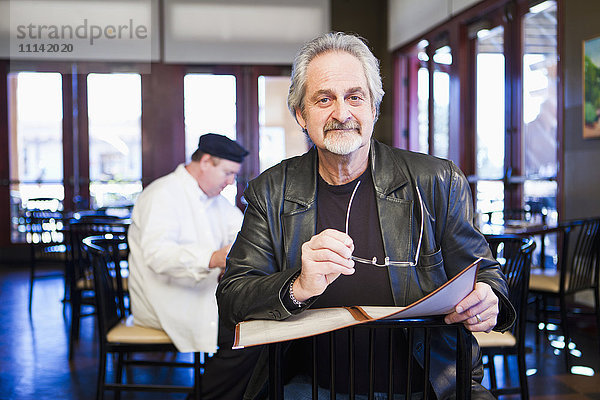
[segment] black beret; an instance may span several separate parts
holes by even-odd
[[[200,151],[211,155],[217,157],[240,163],[241,163],[246,155],[248,155],[248,151],[243,147],[234,141],[225,136],[213,133],[209,133],[204,135],[200,136],[198,147]]]

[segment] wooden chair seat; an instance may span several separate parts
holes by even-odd
[[[481,347],[511,347],[516,346],[517,340],[515,336],[510,332],[499,332],[493,331],[488,333],[482,332],[474,332],[473,334]]]
[[[94,290],[94,284],[93,279],[81,278],[77,280],[76,284],[76,288],[79,290]]]
[[[122,319],[119,323],[108,331],[107,336],[107,341],[111,343],[134,343],[138,344],[143,343],[147,344],[164,343],[172,343],[172,342],[168,335],[162,330],[154,329],[135,325],[133,321],[133,316],[129,316],[126,320]]]
[[[543,292],[559,293],[560,289],[560,274],[555,270],[548,270],[537,269],[533,270],[530,276],[529,289],[531,290]]]

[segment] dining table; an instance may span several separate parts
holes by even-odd
[[[488,223],[482,224],[477,228],[485,235],[499,235],[510,234],[525,237],[531,236],[534,237],[539,236],[540,240],[540,253],[539,266],[542,270],[546,268],[546,236],[550,234],[561,232],[562,226],[557,222],[546,222],[515,220],[508,220],[503,224],[494,224]]]

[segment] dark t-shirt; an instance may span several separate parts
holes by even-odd
[[[348,203],[358,180],[360,184],[357,190],[350,210],[348,232],[354,243],[355,249],[353,254],[361,258],[370,259],[377,257],[378,262],[382,263],[385,257],[370,167],[358,179],[343,185],[333,187],[319,177],[318,189],[317,233],[331,227],[344,233]],[[393,306],[394,304],[387,266],[379,267],[369,264],[355,263],[355,274],[347,276],[341,274],[314,303],[311,308],[358,305],[372,305]],[[368,393],[369,359],[369,329],[355,329],[355,344],[353,349],[355,358],[355,376],[357,393]],[[378,329],[375,339],[375,391],[388,392],[387,381],[389,368],[388,349],[390,330]],[[348,353],[349,355],[348,330],[335,331],[336,391],[347,392],[349,381]],[[394,388],[396,393],[404,393],[407,362],[406,341],[401,329],[392,330],[394,337]],[[320,386],[328,388],[330,379],[330,358],[321,356],[321,361],[318,367],[318,380]],[[414,391],[422,391],[423,370],[415,362],[413,378],[411,385]],[[319,355],[329,354],[329,340],[327,335],[322,335],[317,342]]]
[[[348,204],[353,191],[360,180],[360,184],[354,197],[349,216],[348,233],[353,240],[355,248],[353,254],[361,258],[370,259],[376,256],[379,263],[383,262],[384,252],[372,179],[369,168],[362,175],[355,180],[346,184],[337,186],[329,185],[319,176],[318,184],[317,217],[317,233],[329,228],[344,232]],[[328,286],[324,293],[317,299],[311,308],[318,308],[336,306],[367,305],[394,305],[388,272],[387,268],[383,268],[368,264],[355,263],[355,274],[348,276],[341,276]]]

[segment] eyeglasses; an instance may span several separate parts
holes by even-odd
[[[420,233],[415,256],[414,262],[406,261],[391,261],[389,257],[385,256],[383,264],[378,263],[377,257],[373,257],[372,259],[368,259],[357,257],[352,254],[351,259],[355,261],[366,264],[370,264],[378,267],[397,266],[406,266],[413,267],[417,265],[418,263],[423,234],[424,224],[424,208],[422,198],[418,186],[415,186],[416,191],[419,199],[421,215],[421,222]],[[345,233],[348,234],[349,219],[351,207],[353,200],[361,181],[358,181],[351,195],[348,205],[345,224]]]

